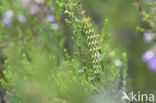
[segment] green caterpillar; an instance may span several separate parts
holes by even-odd
[[[89,50],[91,57],[92,65],[94,70],[94,74],[97,75],[99,74],[99,70],[101,69],[101,65],[100,61],[102,61],[98,58],[101,56],[100,50],[101,52],[101,48],[98,44],[98,38],[97,40],[98,35],[95,34],[94,30],[93,30],[89,21],[91,20],[87,18],[83,18],[81,21],[82,26],[82,30],[84,31],[86,37]]]

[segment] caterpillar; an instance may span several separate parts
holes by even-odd
[[[90,21],[90,19],[85,17],[86,18],[81,19],[82,29],[84,31],[86,38],[90,54],[93,68],[94,70],[94,74],[97,75],[99,74],[99,69],[101,69],[101,65],[100,61],[101,61],[99,58],[100,54],[101,56],[100,50],[101,52],[101,48],[98,44],[98,36],[99,35],[95,34],[94,30],[93,30],[91,25],[89,21]]]

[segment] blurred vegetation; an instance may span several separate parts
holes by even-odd
[[[141,0],[138,2],[131,0],[57,0],[59,1],[51,0],[1,0],[0,3],[0,76],[0,94],[2,84],[4,101],[11,103],[70,103],[87,103],[85,102],[94,103],[121,103],[120,99],[121,91],[123,90],[127,92],[132,90],[139,91],[146,93],[156,93],[156,73],[150,69],[148,65],[142,59],[143,54],[148,50],[150,45],[145,43],[143,39],[145,31],[155,32],[155,28],[151,26],[149,22],[148,23],[149,18],[143,19],[149,14],[156,11],[150,11],[155,6],[151,6],[151,1]],[[145,16],[138,8],[141,6],[142,10],[148,12]]]

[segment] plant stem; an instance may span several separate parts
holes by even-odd
[[[135,0],[135,2],[140,12],[142,13],[143,10],[139,1],[140,0]]]
[[[84,12],[82,8],[82,6],[80,2],[78,2],[78,4],[82,17],[85,18]]]

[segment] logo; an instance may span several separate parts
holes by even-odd
[[[154,94],[142,94],[141,92],[135,93],[133,91],[130,93],[129,94],[129,95],[125,92],[124,91],[122,92],[123,96],[121,99],[121,100],[125,100],[135,102],[142,102],[146,101],[150,102],[154,102],[155,100]]]

